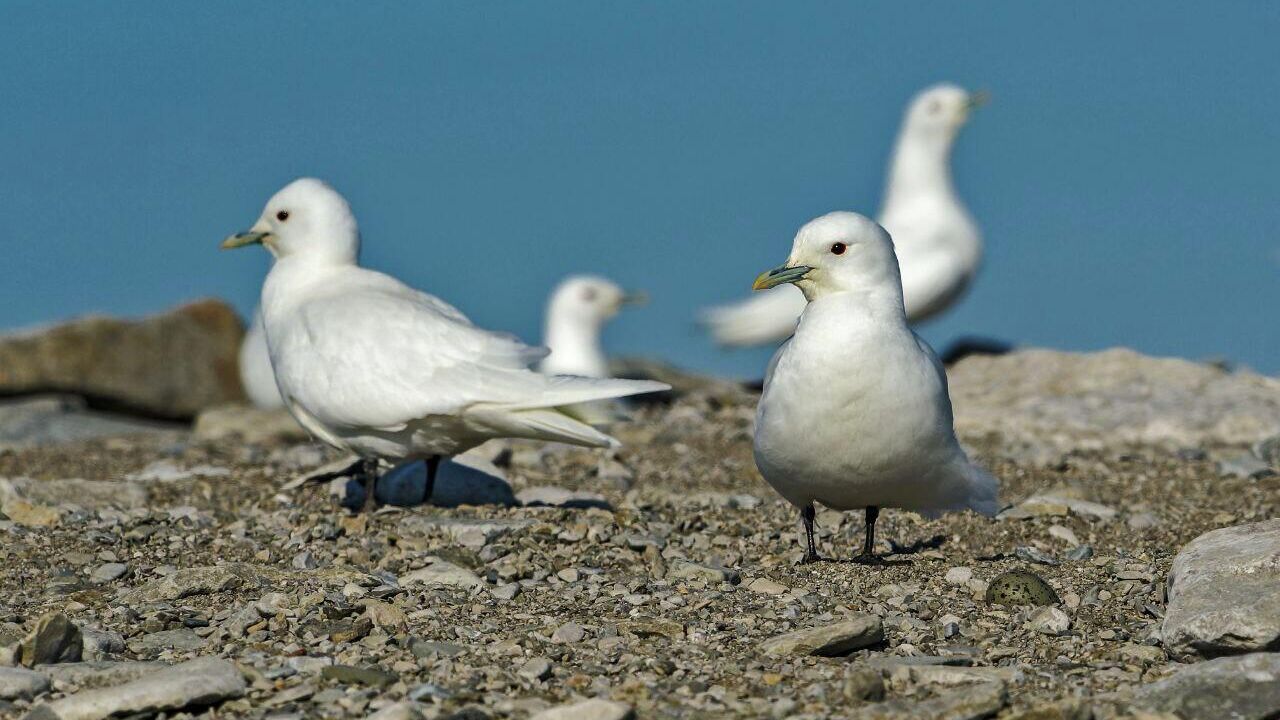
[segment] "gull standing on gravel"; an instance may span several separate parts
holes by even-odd
[[[945,311],[963,294],[976,274],[983,250],[979,230],[954,189],[949,165],[952,147],[971,110],[985,102],[985,93],[970,93],[954,85],[940,84],[920,92],[908,106],[894,151],[879,221],[891,234],[900,263],[907,319],[914,324]],[[702,320],[718,344],[726,346],[754,346],[782,342],[795,331],[797,319],[807,303],[794,288],[783,287],[730,304],[703,311]]]
[[[819,560],[813,534],[816,501],[836,510],[865,509],[865,543],[857,562],[882,563],[874,554],[874,525],[881,506],[899,507],[931,516],[946,510],[972,509],[988,515],[997,512],[997,480],[970,462],[955,436],[945,370],[930,347],[908,327],[897,260],[890,235],[874,221],[852,212],[835,212],[816,219],[799,229],[786,265],[759,275],[753,286],[756,291],[794,283],[807,301],[794,335],[776,353],[767,372],[756,420],[754,455],[762,476],[787,500],[800,509],[807,537],[806,562]]]
[[[529,369],[547,353],[513,337],[480,329],[449,304],[387,275],[358,266],[360,234],[347,201],[323,181],[305,178],[292,182],[271,198],[254,227],[223,240],[224,249],[262,243],[276,259],[262,289],[261,309],[272,368],[286,407],[303,427],[328,444],[359,455],[367,508],[374,504],[377,460],[426,460],[429,499],[440,460],[463,452],[492,438],[509,437],[561,442],[590,447],[616,447],[616,440],[573,417],[565,408],[577,403],[670,389],[663,383],[544,375]],[[441,262],[442,272],[458,272],[457,268]]]

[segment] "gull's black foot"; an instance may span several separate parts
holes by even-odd
[[[827,560],[814,551],[811,550],[806,553],[804,557],[799,563],[803,565],[826,561]]]
[[[892,564],[884,558],[878,555],[864,552],[852,558],[851,562],[864,565],[873,566],[887,566]]]
[[[362,469],[364,493],[364,500],[362,511],[367,513],[371,513],[377,509],[379,505],[376,495],[376,487],[378,476],[378,462],[375,460],[365,460]]]

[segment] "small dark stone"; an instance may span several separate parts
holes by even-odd
[[[1064,555],[1069,561],[1082,561],[1091,558],[1094,553],[1093,549],[1090,545],[1084,544],[1073,548]]]
[[[341,683],[363,685],[377,687],[385,687],[394,683],[399,679],[397,674],[374,667],[360,667],[344,665],[332,665],[324,667],[321,671],[321,677]]]

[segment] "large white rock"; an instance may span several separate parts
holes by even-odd
[[[1200,536],[1184,547],[1174,560],[1169,574],[1168,601],[1162,632],[1164,646],[1175,656],[1213,656],[1273,649],[1280,645],[1280,518],[1211,531]]]

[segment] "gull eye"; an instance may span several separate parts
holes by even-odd
[[[276,216],[277,220],[281,222],[287,221],[290,215],[290,213],[286,210],[282,210],[278,212],[277,211]]]
[[[587,287],[583,289],[581,295],[583,300],[589,303],[595,301],[596,297],[596,292],[594,288]]]
[[[844,243],[836,242],[831,247],[831,253],[837,255],[842,255],[845,251],[847,247]]]
[[[941,102],[937,100],[933,100],[928,104],[927,109],[930,114],[936,114],[941,111],[942,107]]]

